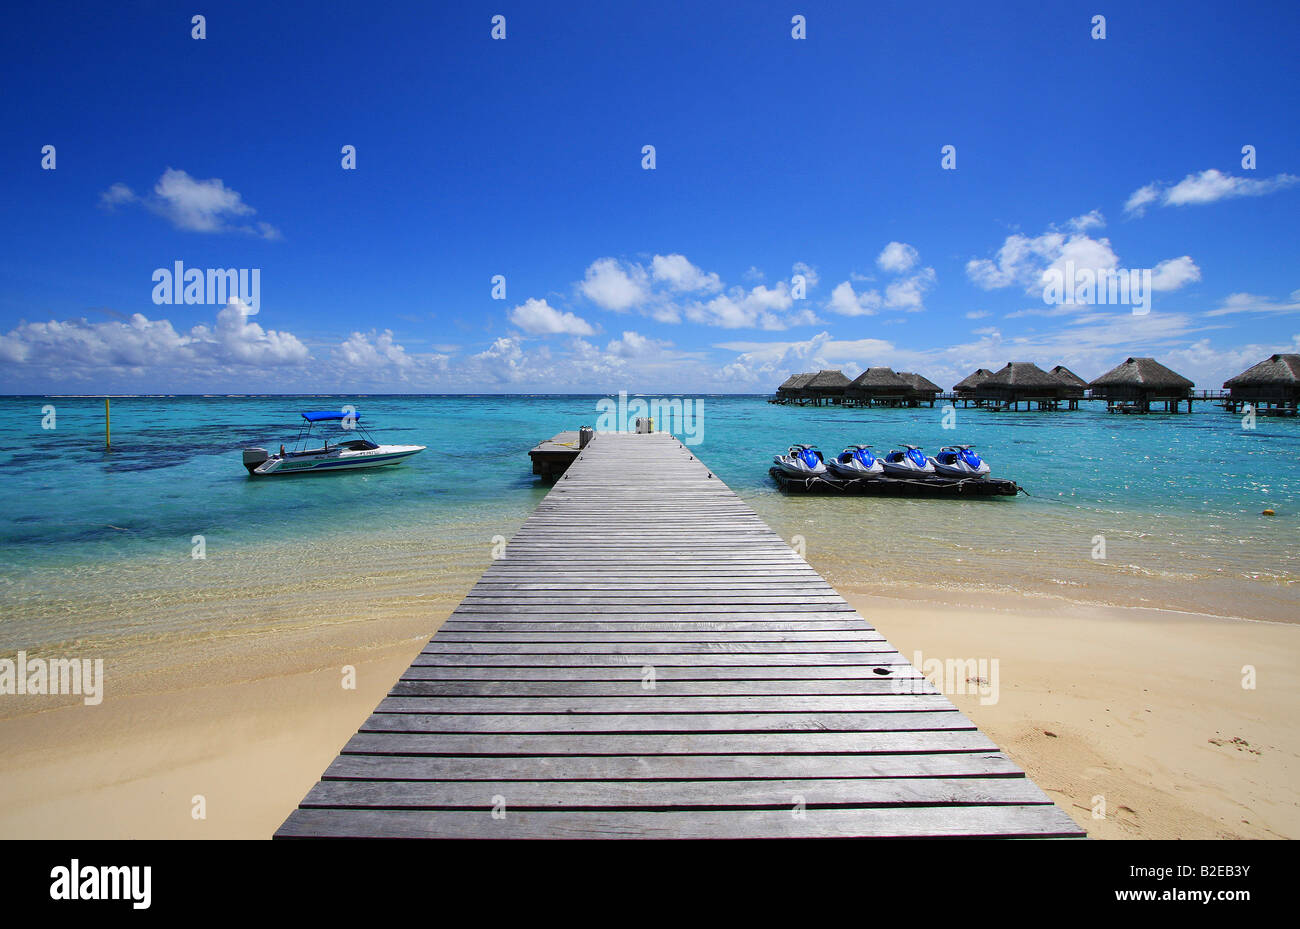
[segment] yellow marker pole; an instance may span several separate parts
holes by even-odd
[[[108,397],[105,397],[105,447],[106,451],[111,449],[110,416],[110,402]]]

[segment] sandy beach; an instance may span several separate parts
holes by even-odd
[[[1151,610],[1075,606],[1045,599],[958,601],[890,598],[844,583],[840,591],[910,659],[998,659],[998,701],[984,706],[978,694],[950,694],[955,703],[1095,838],[1279,838],[1300,836],[1300,729],[1292,709],[1300,700],[1300,626],[1195,616]],[[99,707],[68,705],[37,712],[10,702],[0,732],[7,749],[0,764],[0,837],[267,838],[274,832],[446,616],[442,614],[358,621],[280,637],[275,649],[201,662],[186,672],[119,679]],[[1256,667],[1257,690],[1242,689],[1242,666]],[[356,689],[341,687],[341,667],[356,668]],[[194,818],[195,796],[204,797],[206,819]],[[1093,818],[1098,795],[1104,798],[1106,818]]]
[[[841,592],[876,625],[906,657],[998,659],[998,702],[984,705],[977,694],[950,694],[951,700],[1094,838],[1293,838],[1300,835],[1300,729],[1293,709],[1300,700],[1300,626],[1139,609],[1103,608],[1024,598],[1020,602],[988,600],[981,606],[877,598],[842,586]],[[1256,668],[1256,689],[1242,688],[1245,665]],[[1093,818],[1094,797],[1104,797],[1106,818]]]

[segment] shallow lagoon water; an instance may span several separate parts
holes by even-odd
[[[494,536],[510,536],[548,489],[532,476],[526,449],[559,431],[597,422],[596,396],[350,396],[346,397],[143,397],[112,400],[113,452],[103,451],[103,398],[0,398],[11,440],[0,452],[4,492],[0,524],[0,652],[70,643],[88,650],[169,638],[262,634],[280,624],[342,621],[383,608],[451,606],[487,565]],[[784,407],[762,397],[704,397],[698,455],[787,539],[802,535],[808,559],[833,582],[888,593],[1024,593],[1095,603],[1151,607],[1280,621],[1300,620],[1300,557],[1294,543],[1300,506],[1300,422],[1262,418],[1253,431],[1217,407],[1202,403],[1192,415],[1117,416],[1092,403],[1079,412],[1002,414],[957,408],[955,429],[946,429],[940,407],[899,410]],[[795,442],[812,442],[828,453],[861,441],[884,451],[906,441],[932,452],[945,443],[974,443],[998,476],[1016,479],[1030,494],[1013,499],[921,500],[784,496],[766,475],[772,456]],[[296,436],[300,410],[335,408],[352,402],[379,441],[430,446],[405,464],[380,470],[253,481],[240,465],[240,449],[251,444],[274,448]],[[56,429],[42,429],[42,407],[55,406]],[[205,559],[193,559],[194,536],[203,536]]]

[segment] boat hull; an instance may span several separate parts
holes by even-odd
[[[358,450],[343,449],[317,454],[278,456],[270,458],[249,472],[252,477],[284,476],[383,467],[400,463],[424,450],[425,446],[380,446],[376,449]]]
[[[845,479],[870,479],[879,477],[884,474],[884,466],[877,458],[872,467],[866,468],[856,461],[848,464],[835,460],[827,462],[827,466],[833,475]]]
[[[956,465],[947,465],[931,458],[935,473],[941,476],[955,478],[969,478],[982,479],[989,477],[990,471],[988,464],[982,462],[979,469],[973,469],[963,463]]]
[[[774,456],[774,465],[784,473],[794,478],[823,477],[827,476],[828,472],[826,464],[819,462],[817,469],[809,468],[801,462],[792,460],[788,455]]]
[[[897,463],[882,460],[884,471],[887,475],[897,477],[910,477],[927,476],[935,474],[933,464],[923,468],[909,462]]]

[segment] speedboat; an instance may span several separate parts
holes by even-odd
[[[935,466],[923,453],[917,446],[904,445],[902,450],[891,450],[888,455],[881,459],[885,473],[890,476],[901,477],[911,477],[931,475],[935,473]]]
[[[974,452],[971,445],[944,446],[938,454],[929,459],[938,475],[947,477],[968,478],[986,478],[990,472],[990,466]]]
[[[781,471],[790,476],[799,478],[818,477],[825,477],[828,472],[820,452],[812,445],[794,445],[789,448],[788,454],[774,456],[774,463]]]
[[[301,413],[304,422],[291,451],[281,444],[279,454],[271,454],[264,448],[255,447],[243,449],[243,464],[252,477],[274,476],[379,467],[398,463],[424,450],[424,445],[379,445],[360,424],[360,414],[350,409],[346,411],[322,411]],[[344,435],[336,435],[333,443],[327,433],[330,423],[339,423]],[[322,436],[313,436],[313,429],[322,423]]]
[[[826,463],[828,468],[835,476],[846,479],[875,478],[884,473],[883,462],[871,452],[869,445],[852,445],[845,448],[843,452]]]

